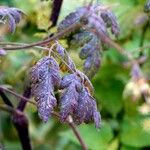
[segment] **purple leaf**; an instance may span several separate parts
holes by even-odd
[[[34,95],[35,99],[37,102],[39,115],[41,119],[45,122],[47,122],[54,108],[57,104],[57,101],[54,94],[54,88],[59,86],[61,79],[60,75],[59,74],[59,67],[56,61],[51,57],[46,57],[39,60],[39,61],[31,70],[31,86],[32,94]]]
[[[60,106],[61,112],[60,110],[61,121],[64,122],[65,122],[69,115],[73,115],[73,113],[77,106],[78,96],[79,95],[77,91],[74,83],[73,83],[71,84],[70,84],[68,88],[64,91],[60,99]]]
[[[99,128],[100,126],[100,121],[101,121],[100,117],[100,113],[98,111],[97,113],[97,108],[95,100],[94,100],[88,92],[86,88],[83,88],[82,92],[80,92],[78,101],[78,105],[74,112],[73,117],[74,122],[79,125],[80,124],[83,122],[87,123],[92,122],[94,121],[95,123],[96,128]]]
[[[94,55],[89,56],[84,63],[84,71],[86,75],[90,78],[92,78],[98,71],[100,67],[101,62],[100,58],[100,54],[99,51],[94,51],[96,52],[92,54]]]

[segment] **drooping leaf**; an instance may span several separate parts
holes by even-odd
[[[61,71],[65,72],[69,71],[67,72],[72,72],[76,70],[76,67],[74,63],[70,57],[68,53],[65,49],[65,48],[62,47],[61,44],[58,43],[56,49],[56,53],[60,56],[63,61],[61,61],[60,67]]]
[[[100,69],[101,60],[99,51],[95,51],[95,53],[92,53],[94,54],[88,57],[87,58],[85,62],[84,63],[84,71],[87,76],[91,79],[98,71],[99,67]]]
[[[87,123],[92,122],[94,121],[96,128],[98,128],[100,127],[101,119],[100,114],[97,110],[97,106],[95,101],[93,97],[91,96],[89,91],[87,89],[84,84],[85,80],[84,76],[79,72],[76,73],[64,76],[60,85],[61,89],[65,89],[64,90],[60,99],[60,111],[61,121],[64,122],[69,116],[70,115],[73,119],[74,123],[78,125],[84,122]]]
[[[57,101],[54,94],[54,88],[58,88],[61,80],[61,78],[59,74],[59,67],[57,63],[54,58],[50,57],[47,57],[43,58],[32,68],[31,73],[31,82],[32,92],[37,102],[39,115],[42,120],[46,122],[50,116],[54,108],[57,104]]]
[[[97,73],[99,68],[100,68],[101,61],[100,54],[103,49],[105,49],[107,43],[104,43],[104,35],[108,37],[109,35],[108,28],[111,28],[111,32],[117,37],[119,34],[119,26],[117,22],[117,20],[115,16],[112,12],[108,10],[105,11],[100,9],[104,6],[100,5],[87,5],[89,6],[84,6],[79,8],[75,11],[69,14],[64,20],[60,22],[58,29],[59,30],[63,30],[67,28],[73,24],[78,23],[83,24],[83,29],[80,29],[78,33],[74,35],[74,39],[72,42],[73,44],[78,43],[79,46],[83,46],[81,50],[79,55],[81,59],[85,59],[84,66],[84,71],[86,75],[90,78],[91,78]],[[68,32],[67,35],[69,34]],[[100,44],[103,43],[105,44]]]
[[[100,127],[101,119],[100,114],[101,113],[97,112],[97,106],[95,101],[93,97],[88,93],[87,89],[83,88],[84,89],[80,92],[78,101],[78,105],[74,112],[73,118],[75,123],[77,124],[81,124],[83,122],[88,123],[94,121],[96,128],[99,128]]]
[[[61,111],[60,110],[61,121],[64,122],[65,122],[69,115],[73,115],[73,113],[77,106],[78,97],[79,95],[74,84],[70,84],[68,88],[65,90],[60,99]]]
[[[64,90],[61,96],[60,101],[60,110],[61,108],[60,113],[62,123],[63,121],[64,123],[69,115],[73,115],[73,113],[75,110],[78,104],[79,91],[82,87],[81,82],[80,84],[80,80],[79,78],[74,75],[76,74],[72,74],[70,75],[66,75],[62,80],[61,85],[60,87],[64,89]]]

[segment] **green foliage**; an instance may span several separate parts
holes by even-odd
[[[97,130],[93,130],[93,126],[91,125],[84,125],[80,127],[79,126],[79,130],[83,138],[89,149],[98,150],[103,150],[107,149],[108,145],[108,144],[113,138],[113,132],[111,128],[107,122],[103,122],[101,129],[98,132]],[[77,140],[73,135],[72,131],[68,130],[70,131],[62,132],[60,135],[67,138],[73,142],[77,144],[78,144],[78,141]]]

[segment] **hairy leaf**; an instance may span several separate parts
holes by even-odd
[[[39,115],[41,119],[45,122],[47,121],[51,114],[51,113],[56,105],[57,105],[57,101],[54,94],[54,88],[58,88],[60,84],[61,78],[59,74],[59,67],[57,63],[54,58],[50,57],[47,57],[43,58],[32,68],[31,73],[31,81],[32,85],[31,85],[33,96],[34,94],[35,99],[37,102]]]
[[[73,113],[77,106],[78,99],[79,93],[82,89],[82,84],[80,79],[76,74],[76,73],[68,75],[67,75],[63,77],[61,83],[60,87],[64,90],[61,96],[60,101],[60,105],[61,109],[60,113],[61,117],[61,121],[64,122],[67,118],[69,115],[73,115]]]
[[[70,84],[68,88],[64,91],[60,99],[61,111],[60,110],[61,121],[64,122],[65,122],[69,115],[72,115],[77,106],[78,95],[79,95],[76,89],[76,85],[72,83],[73,84]]]
[[[64,122],[65,122],[69,115],[72,116],[74,123],[78,125],[84,122],[86,123],[93,122],[94,120],[96,128],[99,128],[100,126],[100,115],[98,111],[97,113],[97,108],[96,103],[94,99],[90,94],[84,83],[86,79],[84,75],[84,74],[79,71],[76,73],[64,76],[62,79],[61,86],[60,84],[61,89],[65,89],[64,90],[60,99],[60,111],[61,121]]]
[[[97,112],[97,108],[95,100],[91,96],[88,92],[86,88],[83,88],[82,92],[80,92],[78,101],[78,105],[74,112],[73,118],[75,123],[77,124],[81,124],[83,122],[88,123],[94,121],[95,123],[96,128],[99,128],[100,126],[100,114],[101,113]]]

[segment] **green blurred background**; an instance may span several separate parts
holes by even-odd
[[[92,80],[95,90],[95,95],[102,118],[102,128],[98,131],[95,129],[93,124],[87,125],[84,124],[78,127],[83,138],[89,149],[94,150],[150,150],[150,106],[141,100],[137,101],[133,101],[131,97],[123,98],[123,92],[130,79],[130,68],[126,68],[121,64],[126,58],[118,53],[115,49],[109,47],[109,50],[103,52],[102,65],[97,75]],[[0,5],[4,5],[17,7],[23,10],[27,15],[17,27],[15,34],[5,36],[4,41],[20,42],[27,43],[40,40],[56,30],[55,28],[48,30],[49,24],[50,26],[49,19],[51,13],[52,5],[52,1],[28,0],[25,1],[21,0],[0,0]],[[80,150],[81,148],[78,142],[70,129],[65,125],[59,123],[57,119],[52,118],[46,123],[42,123],[38,116],[36,108],[30,104],[28,104],[25,111],[27,116],[29,119],[29,127],[32,145],[34,150]],[[140,56],[139,52],[134,50],[139,47],[141,39],[141,35],[144,24],[140,19],[144,16],[143,8],[146,1],[144,0],[101,0],[97,1],[105,4],[112,5],[112,9],[115,13],[118,19],[121,30],[119,38],[117,40],[111,37],[117,42],[132,53],[136,58]],[[29,69],[41,56],[43,52],[32,49],[28,51],[17,51],[9,52],[7,56],[3,57],[0,57],[0,84],[9,84],[19,93],[23,92],[24,83]],[[11,119],[10,114],[0,111],[0,144],[4,146],[5,150],[20,150],[21,146],[15,129],[11,123]],[[67,14],[90,0],[64,0],[59,19],[60,22]],[[150,63],[149,58],[150,54],[149,49],[144,49],[144,54],[148,57],[148,61],[142,65],[142,71],[150,78]],[[76,63],[78,68],[82,70],[82,61],[79,61],[78,50],[72,48],[69,52],[72,58]],[[150,40],[150,30],[148,29],[145,36],[144,45],[148,44]],[[17,105],[17,102],[13,96],[9,95],[14,105]],[[62,42],[65,47],[68,47],[67,43],[63,40]],[[0,102],[2,105],[2,101],[0,98]]]

